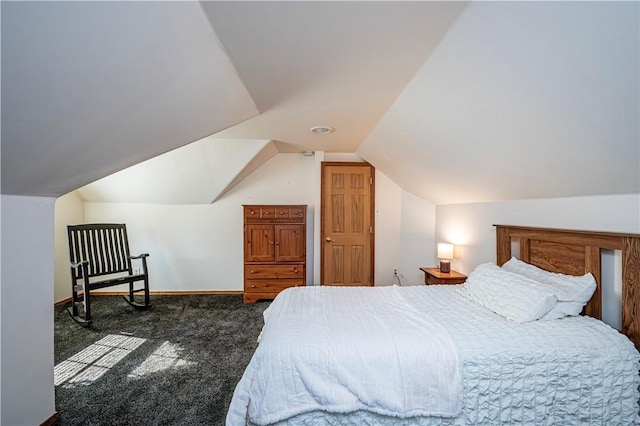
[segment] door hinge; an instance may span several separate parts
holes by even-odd
[[[370,226],[370,231],[369,229],[370,233],[371,235],[373,233],[372,226]]]
[[[370,179],[370,185],[372,185],[372,178],[371,175],[369,181]]]

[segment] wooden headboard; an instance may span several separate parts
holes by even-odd
[[[583,275],[588,272],[594,275],[597,285],[594,295],[585,308],[584,314],[600,319],[602,314],[601,267],[601,249],[620,250],[622,253],[622,330],[640,351],[640,235],[616,233],[568,230],[502,225],[494,225],[496,229],[497,264],[501,266],[511,258],[512,239],[518,240],[520,253],[515,257],[549,271],[573,275]]]

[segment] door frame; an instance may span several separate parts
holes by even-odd
[[[324,269],[325,247],[323,243],[325,239],[325,183],[325,170],[326,166],[333,166],[366,167],[370,168],[371,175],[370,194],[370,223],[371,229],[370,266],[371,286],[375,286],[375,167],[367,162],[349,162],[321,161],[321,176],[320,180],[321,184],[320,203],[320,285],[324,284]]]

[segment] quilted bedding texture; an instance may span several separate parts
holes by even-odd
[[[640,356],[628,339],[602,322],[586,317],[569,317],[552,321],[538,321],[522,324],[507,321],[483,307],[457,294],[455,286],[422,286],[418,287],[393,287],[410,298],[415,309],[427,312],[439,323],[446,325],[462,365],[463,387],[463,411],[456,417],[418,416],[405,419],[359,410],[349,414],[329,413],[318,410],[297,415],[274,424],[281,426],[288,425],[452,425],[492,424],[579,425],[640,425],[638,407],[640,379],[638,372]]]
[[[391,287],[373,289],[353,288],[314,287],[289,289],[280,294],[265,313],[266,323],[257,349],[236,391],[226,424],[242,424],[247,416],[255,423],[265,425],[302,413],[321,409],[346,414],[361,409],[395,417],[423,415],[453,416],[459,414],[462,406],[461,375],[455,349],[446,330],[425,312],[413,308],[406,294]]]

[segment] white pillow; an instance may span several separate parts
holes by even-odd
[[[523,276],[506,271],[491,262],[480,265],[470,274],[460,292],[466,297],[477,302],[501,316],[517,322],[525,322],[534,321],[544,316],[556,305],[557,297],[538,283]]]
[[[590,272],[582,276],[575,276],[550,272],[512,257],[511,259],[502,266],[504,270],[521,275],[527,278],[537,281],[556,296],[559,302],[570,302],[572,303],[560,305],[560,311],[564,312],[568,315],[579,315],[583,307],[591,298],[596,288],[596,284],[595,279]]]
[[[540,320],[550,320],[559,319],[568,316],[578,316],[582,311],[584,304],[579,302],[563,302],[559,301],[553,309],[542,317]]]

